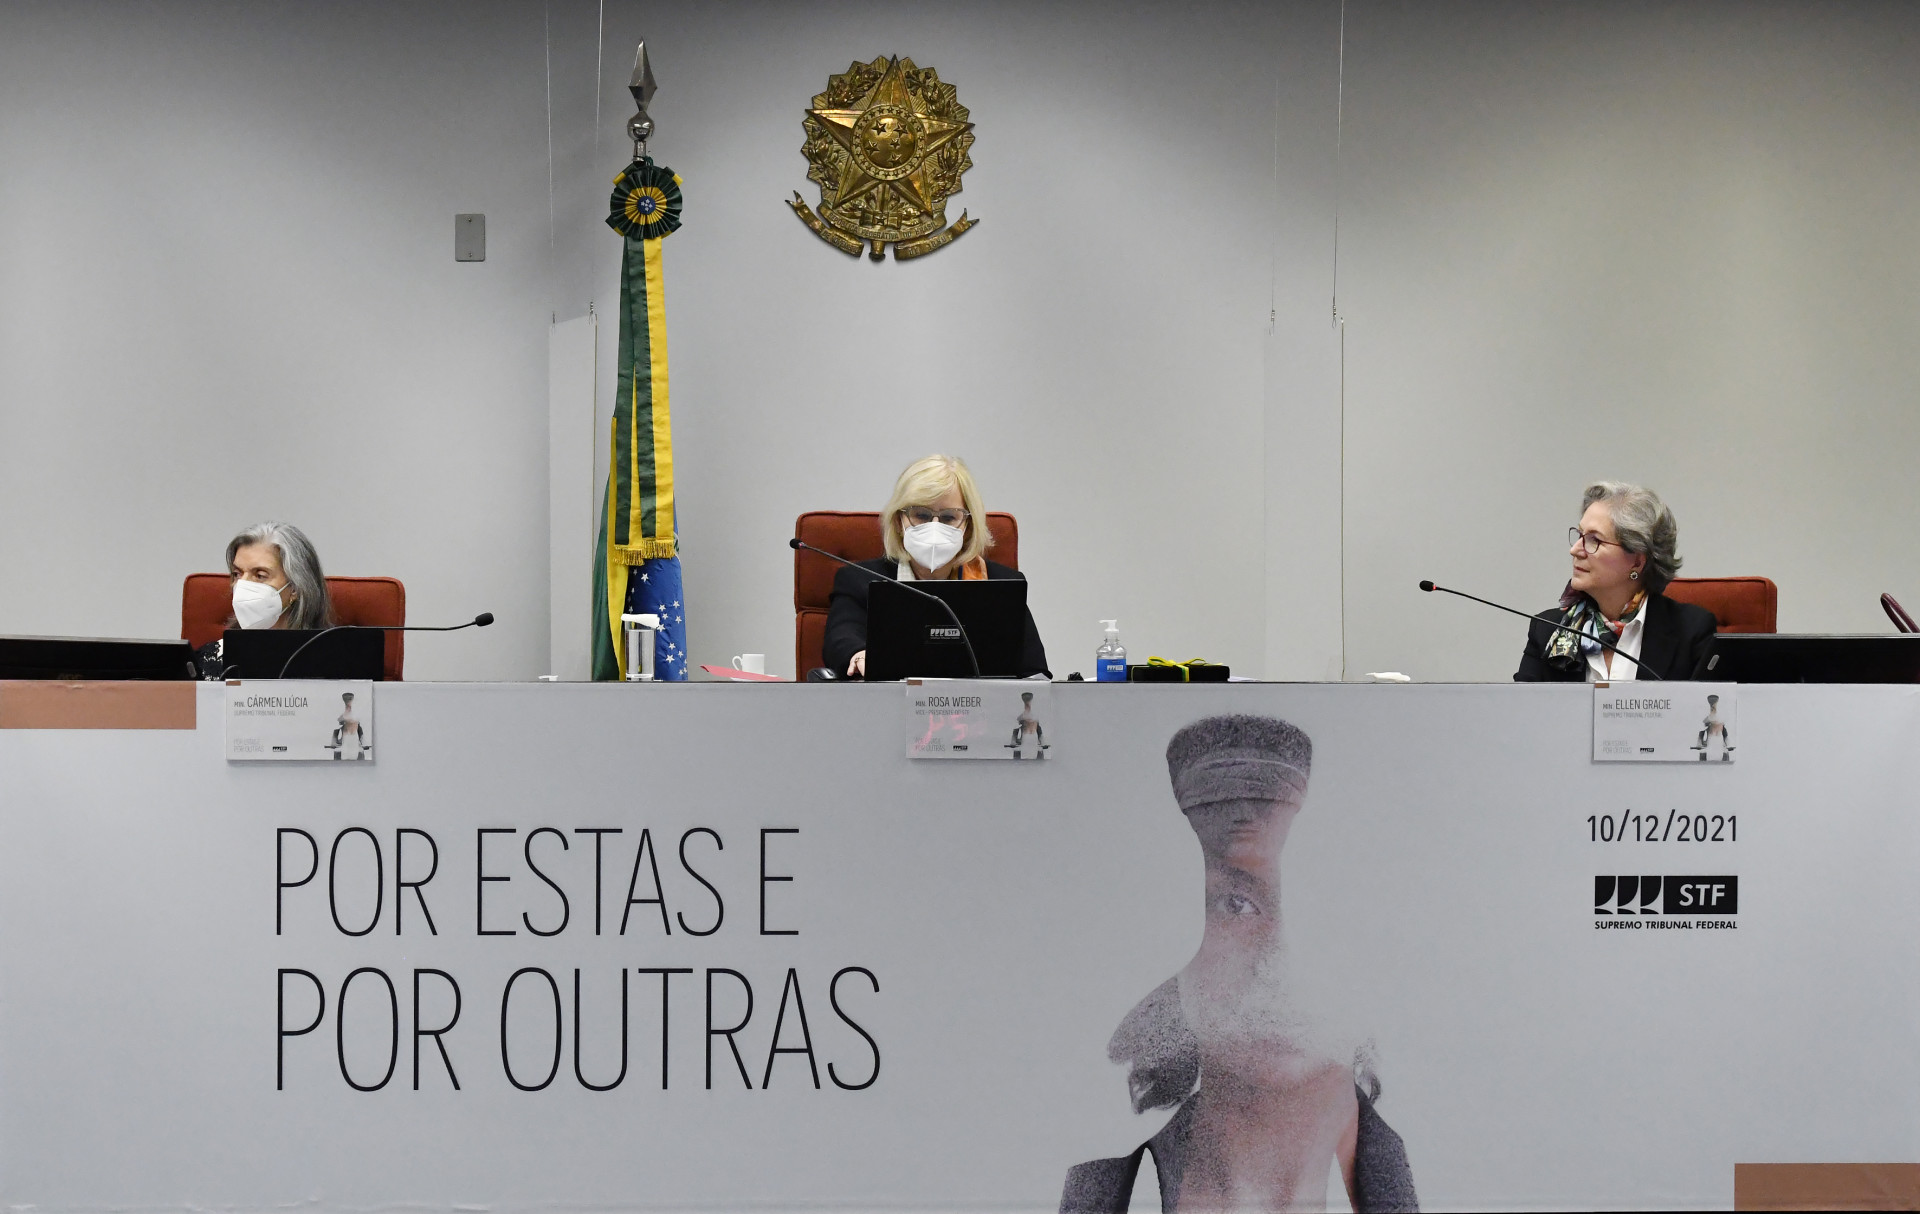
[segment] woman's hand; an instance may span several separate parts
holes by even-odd
[[[862,650],[853,655],[848,664],[846,672],[847,676],[864,678],[865,670],[865,650]]]

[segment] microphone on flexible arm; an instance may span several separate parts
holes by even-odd
[[[981,678],[977,659],[966,631],[949,603],[940,597],[891,575],[869,569],[856,562],[806,543],[797,537],[790,540],[790,547],[797,551],[809,551],[859,571],[877,579],[890,581],[939,605],[957,630],[964,645],[974,677]]]
[[[1606,640],[1545,618],[1544,614],[1531,614],[1456,590],[1440,586],[1430,580],[1419,581],[1419,588],[1426,592],[1440,592],[1464,598],[1514,615],[1549,624],[1553,629],[1570,633],[1580,638],[1589,639],[1626,660],[1634,663],[1637,677],[1642,675],[1664,681],[1664,677],[1654,670],[1642,664],[1640,660],[1622,652],[1613,644]]]
[[[394,626],[353,624],[337,625],[321,630],[304,642],[290,654],[276,678],[285,678],[289,669],[304,650],[323,637],[334,632],[347,630],[402,631],[454,631],[472,627],[484,627],[493,624],[495,616],[490,612],[482,612],[471,621],[449,626]]]

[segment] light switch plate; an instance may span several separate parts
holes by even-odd
[[[484,214],[470,213],[455,215],[455,258],[457,262],[480,262],[486,259],[486,220]]]

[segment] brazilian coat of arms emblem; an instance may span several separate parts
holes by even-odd
[[[817,215],[796,192],[788,204],[808,228],[834,247],[856,257],[867,246],[874,261],[883,260],[885,245],[892,243],[896,261],[914,258],[944,247],[977,223],[965,213],[949,226],[945,215],[948,198],[961,190],[961,175],[973,165],[968,152],[975,140],[967,108],[958,103],[955,86],[941,81],[935,68],[919,69],[911,59],[881,56],[829,78],[827,91],[815,96],[803,120],[808,177],[821,188]]]

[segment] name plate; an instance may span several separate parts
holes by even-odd
[[[231,762],[282,761],[373,762],[373,683],[371,681],[233,680],[225,685],[226,758]]]
[[[911,759],[1046,760],[1053,745],[1050,683],[1042,681],[1010,680],[924,680],[907,680],[905,713],[906,755]]]
[[[1593,685],[1593,762],[1733,762],[1739,737],[1737,726],[1738,684],[1646,681]]]

